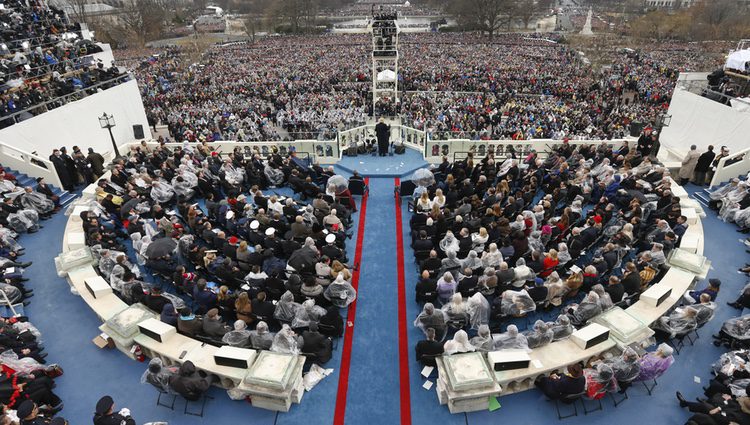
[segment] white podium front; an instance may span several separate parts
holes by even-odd
[[[656,307],[669,298],[672,292],[672,288],[665,284],[660,283],[652,286],[641,294],[640,301],[642,301],[647,305],[652,307]]]
[[[138,326],[140,333],[149,337],[150,338],[162,343],[166,341],[172,335],[176,334],[176,328],[152,317],[139,323]]]
[[[528,368],[531,360],[531,358],[528,352],[524,350],[500,350],[500,351],[487,352],[489,364],[495,372],[501,371]]]
[[[85,286],[89,293],[96,299],[100,298],[109,294],[112,294],[112,289],[108,282],[100,276],[88,278],[84,279]]]
[[[570,338],[577,346],[583,350],[590,348],[609,339],[609,329],[596,323],[592,323],[587,326],[571,334]]]

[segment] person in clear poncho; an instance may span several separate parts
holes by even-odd
[[[460,353],[473,352],[477,349],[469,342],[468,334],[463,330],[458,330],[454,335],[453,339],[445,343],[444,348],[444,355],[450,355]]]
[[[173,178],[171,184],[175,193],[180,196],[184,197],[186,199],[190,199],[194,196],[195,192],[194,187],[197,187],[197,183],[194,185],[189,182],[185,179],[183,175],[178,175]]]
[[[673,364],[674,360],[672,355],[673,351],[672,347],[665,343],[660,344],[655,352],[648,353],[641,357],[639,361],[640,367],[640,372],[635,381],[648,381],[660,377]]]
[[[4,292],[10,304],[15,304],[19,302],[23,301],[23,294],[21,290],[16,287],[6,283],[4,281],[0,281],[0,291]],[[6,301],[3,297],[0,301],[0,305],[7,305]]]
[[[529,248],[534,251],[543,252],[544,250],[544,244],[541,239],[541,235],[542,235],[541,231],[532,231],[528,239]]]
[[[508,350],[512,349],[517,350],[529,350],[528,342],[526,336],[520,333],[516,325],[511,324],[507,326],[505,333],[498,334],[493,337],[495,350]]]
[[[730,338],[742,341],[747,341],[750,337],[750,315],[744,315],[746,316],[737,317],[729,319],[724,322],[720,331],[720,335]]]
[[[468,299],[467,306],[467,312],[469,316],[469,322],[471,326],[471,329],[479,329],[480,327],[489,323],[491,307],[485,296],[481,293],[477,292]]]
[[[568,262],[572,260],[572,258],[569,252],[567,244],[563,242],[558,243],[558,256],[559,264],[563,265],[568,263]]]
[[[290,291],[286,291],[280,298],[276,306],[274,313],[274,318],[282,322],[287,323],[291,323],[294,319],[296,315],[297,310],[302,306],[294,301],[294,295]]]
[[[454,278],[458,277],[459,270],[461,267],[462,261],[457,258],[457,251],[451,251],[446,252],[446,258],[441,259],[441,267],[442,271],[451,270],[450,272]]]
[[[589,320],[602,312],[599,302],[599,295],[591,290],[579,305],[574,305],[567,311],[572,323],[576,326],[584,325]]]
[[[414,326],[420,328],[427,336],[427,328],[433,328],[436,332],[436,339],[441,341],[444,336],[446,329],[446,317],[442,310],[436,309],[432,303],[426,303],[422,310],[413,323]]]
[[[222,342],[230,346],[234,347],[245,348],[249,348],[250,344],[250,331],[246,329],[247,325],[245,321],[241,320],[236,320],[233,325],[234,329],[226,333],[222,338]]]
[[[260,350],[268,350],[271,348],[275,335],[275,334],[269,331],[267,323],[263,321],[259,321],[256,326],[256,329],[249,332],[249,336],[251,345],[253,349]]]
[[[499,250],[496,243],[491,243],[489,246],[489,250],[483,253],[481,259],[483,267],[493,267],[496,269],[498,269],[503,261],[503,255]]]
[[[470,340],[470,344],[477,350],[475,351],[484,352],[494,351],[494,342],[488,325],[484,324],[479,326],[477,335]]]
[[[737,178],[733,178],[729,183],[718,189],[710,193],[709,196],[711,200],[720,201],[729,193],[733,191],[738,189],[739,182],[741,181]]]
[[[147,369],[142,375],[140,380],[141,384],[149,384],[161,391],[165,392],[169,392],[169,381],[179,370],[175,367],[165,367],[162,360],[157,357],[150,359]]]
[[[450,301],[444,305],[441,309],[448,321],[455,322],[468,323],[469,316],[467,310],[467,303],[465,303],[460,293],[455,293],[450,299]]]
[[[222,166],[221,170],[224,174],[224,178],[226,182],[233,186],[238,186],[242,184],[244,180],[244,170],[233,166],[230,160],[226,160],[226,162]],[[283,179],[283,172],[282,174],[282,181]],[[268,173],[265,174],[268,176]],[[268,167],[268,165],[265,166]]]
[[[747,192],[748,183],[743,181],[739,183],[735,189],[727,193],[721,198],[722,204],[719,213],[720,219],[731,222],[734,218],[735,214],[740,210],[739,203],[745,196]]]
[[[538,225],[535,214],[531,211],[525,209],[522,213],[525,225],[525,220],[530,220],[532,225],[527,227],[532,231],[532,232],[537,230],[538,229]]]
[[[501,314],[508,316],[520,316],[536,310],[536,305],[532,298],[528,295],[527,290],[523,289],[519,291],[507,290],[503,292],[501,302]]]
[[[156,202],[161,204],[165,204],[170,202],[174,196],[175,192],[172,186],[166,182],[162,180],[157,180],[153,182],[150,194],[151,198]]]
[[[553,333],[553,341],[558,341],[566,338],[570,336],[575,330],[575,329],[571,323],[570,319],[566,314],[561,314],[556,320],[550,327]]]
[[[692,306],[688,306],[686,307],[679,307],[675,309],[668,315],[662,316],[652,325],[652,329],[661,331],[668,334],[673,338],[677,336],[685,335],[698,327],[696,318],[697,314],[697,310]]]
[[[21,195],[19,195],[20,203],[24,208],[33,210],[42,216],[50,213],[54,210],[55,206],[54,202],[41,193],[33,191],[32,187],[26,187]]]
[[[516,265],[513,269],[514,273],[514,279],[512,285],[517,288],[521,288],[525,285],[526,281],[534,280],[535,274],[532,269],[527,266],[524,258],[520,258],[516,261]]]
[[[592,291],[596,293],[598,296],[599,301],[598,301],[601,308],[601,311],[605,311],[613,307],[614,305],[609,294],[605,291],[603,285],[599,284],[595,284],[597,285],[592,286]]]
[[[275,336],[269,351],[297,355],[300,353],[300,346],[303,342],[301,337],[297,336],[288,325],[284,324],[279,332]]]
[[[468,268],[472,270],[475,270],[483,267],[483,262],[478,256],[477,251],[470,251],[465,259],[461,260],[461,270]]]
[[[439,243],[439,247],[446,255],[450,252],[457,253],[459,250],[459,243],[451,231],[447,231],[445,236]]]
[[[31,375],[33,372],[41,370],[46,370],[52,367],[58,367],[54,365],[48,366],[40,363],[32,357],[24,357],[20,358],[13,350],[7,350],[0,353],[0,364],[14,370],[17,374],[26,375]]]
[[[605,363],[609,364],[613,370],[615,378],[622,387],[626,386],[640,375],[641,367],[637,353],[632,348],[627,347],[619,357],[605,361]]]
[[[24,248],[16,241],[18,234],[11,229],[4,227],[0,224],[0,240],[4,246],[15,252]]]
[[[584,375],[586,379],[586,391],[588,397],[595,400],[603,398],[608,392],[618,391],[619,387],[612,368],[607,363],[600,363],[594,368],[584,369]]]
[[[534,324],[532,330],[524,332],[525,337],[526,336],[529,348],[532,349],[544,346],[552,342],[554,337],[554,333],[546,323],[541,320],[537,320]]]
[[[699,327],[711,320],[714,316],[715,311],[717,306],[715,302],[712,302],[709,294],[703,293],[699,298],[699,303],[693,305],[692,307],[696,309],[696,322]]]
[[[314,299],[308,299],[302,303],[301,307],[296,310],[294,318],[292,321],[292,328],[303,328],[308,326],[312,322],[318,323],[320,318],[326,314],[326,310],[321,307],[316,305]]]
[[[356,298],[357,292],[349,282],[345,280],[343,274],[339,273],[335,280],[325,288],[324,297],[337,307],[342,308],[348,307]]]
[[[563,281],[559,276],[558,272],[555,271],[550,274],[544,284],[544,286],[548,288],[547,297],[547,301],[554,306],[558,306],[562,304],[562,298],[567,291],[567,287]]]
[[[39,215],[34,209],[21,209],[16,212],[9,214],[7,218],[8,226],[17,233],[29,232],[32,233],[39,230]]]
[[[526,226],[523,215],[518,215],[515,220],[515,221],[511,222],[510,225],[511,232],[520,231],[524,231],[526,228]]]
[[[264,174],[268,180],[271,186],[280,186],[283,182],[284,178],[284,174],[281,170],[274,168],[268,163],[264,167]]]

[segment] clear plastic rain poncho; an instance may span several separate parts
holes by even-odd
[[[294,295],[290,291],[286,291],[280,298],[276,306],[274,313],[274,318],[282,322],[291,323],[294,319],[296,315],[296,311],[302,306],[294,301]]]
[[[174,190],[171,185],[166,182],[162,180],[158,180],[153,182],[152,187],[150,194],[152,199],[156,202],[161,204],[165,204],[171,201],[174,196]]]
[[[264,173],[267,178],[271,184],[271,186],[279,186],[283,183],[284,175],[283,171],[272,167],[268,162],[264,167]],[[242,181],[240,179],[240,183],[236,183],[235,185],[239,185]]]
[[[447,231],[445,236],[439,243],[439,248],[447,254],[450,252],[457,253],[459,250],[459,243],[451,231]]]
[[[296,310],[296,313],[292,322],[292,328],[300,328],[307,327],[312,322],[317,323],[321,317],[326,314],[326,309],[316,305],[314,299],[308,299],[302,303],[302,306]]]
[[[536,305],[532,298],[528,295],[527,290],[523,289],[519,291],[507,290],[503,292],[501,303],[501,311],[503,315],[512,316],[519,316],[536,310]]]
[[[477,336],[476,336],[470,340],[471,345],[474,346],[477,351],[484,352],[494,351],[494,342],[488,325],[487,324],[479,326]]]
[[[722,327],[722,331],[731,337],[740,340],[746,340],[750,339],[750,315],[745,315],[745,316],[734,318],[729,319],[723,323]]]
[[[222,338],[222,342],[229,345],[233,347],[248,348],[250,344],[250,331],[247,330],[247,326],[245,321],[241,320],[237,320],[233,325],[234,329],[226,333]]]
[[[467,311],[469,315],[469,322],[472,329],[478,329],[489,323],[491,307],[488,301],[482,293],[478,292],[468,298],[467,304]]]
[[[735,371],[745,369],[748,367],[747,360],[749,354],[747,350],[736,350],[722,354],[719,358],[711,367],[715,374],[723,374],[727,376],[732,376]]]
[[[413,324],[414,326],[420,328],[424,333],[429,328],[435,329],[437,335],[441,335],[446,326],[446,318],[444,314],[441,310],[435,308],[432,303],[426,303],[423,308],[422,312],[418,315]]]
[[[442,306],[442,310],[446,317],[448,321],[459,321],[468,322],[468,318],[467,305],[464,301],[460,293],[454,293],[449,302]]]
[[[259,350],[268,350],[271,348],[274,338],[274,334],[269,331],[267,323],[263,321],[259,321],[256,326],[256,330],[250,331],[250,341],[253,348]]]
[[[541,239],[542,234],[541,231],[532,231],[528,239],[529,248],[534,251],[540,252],[544,252],[544,244]]]
[[[711,320],[714,316],[715,311],[717,306],[715,302],[709,302],[707,303],[703,303],[695,304],[691,306],[697,310],[696,318],[697,326],[701,326]]]
[[[298,346],[299,344],[298,338],[287,324],[284,324],[279,332],[275,335],[270,351],[297,355],[300,351]]]
[[[342,273],[339,273],[337,277],[326,289],[324,293],[325,298],[329,300],[334,306],[341,308],[347,308],[356,298],[357,292],[349,282],[345,280]]]
[[[569,250],[567,244],[561,241],[558,245],[558,256],[559,264],[565,264],[569,262],[572,258],[569,252]]]
[[[527,266],[524,258],[517,259],[515,267],[513,268],[514,274],[513,286],[518,287],[524,286],[526,281],[534,280],[535,274],[532,269]]]
[[[337,174],[330,177],[327,182],[327,186],[331,187],[332,186],[336,194],[340,193],[348,189],[348,180],[344,177]]]
[[[422,168],[415,171],[411,179],[411,180],[416,186],[425,187],[429,187],[435,183],[435,179],[434,175],[430,170],[425,168]]]
[[[557,319],[551,327],[553,334],[553,341],[556,341],[564,339],[570,336],[575,330],[571,323],[570,319],[567,315],[561,314]]]
[[[37,370],[44,370],[47,366],[41,364],[32,358],[28,357],[19,358],[15,352],[11,350],[7,350],[0,354],[0,363],[14,370],[18,373],[24,375],[28,375]]]
[[[4,246],[8,247],[10,250],[15,251],[19,250],[23,248],[15,239],[18,235],[13,230],[6,227],[0,227],[0,240]]]
[[[696,319],[697,311],[692,306],[676,308],[669,315],[660,317],[651,327],[656,330],[661,330],[669,334],[673,338],[679,335],[684,335],[697,328],[697,323]]]
[[[482,261],[478,256],[477,252],[472,250],[473,251],[469,251],[468,255],[465,259],[461,260],[461,269],[463,270],[467,268],[474,270],[484,267]]]
[[[620,356],[607,362],[614,371],[614,375],[618,382],[628,382],[632,381],[638,377],[640,373],[641,367],[639,362],[637,353],[631,348],[627,347]]]
[[[8,300],[11,304],[15,304],[23,300],[23,295],[19,289],[15,287],[4,282],[0,282],[0,291],[4,292]],[[0,305],[7,305],[5,298],[0,298]]]
[[[505,333],[498,334],[493,337],[495,350],[529,350],[527,338],[523,334],[519,333],[518,328],[514,325],[508,325]]]
[[[592,291],[586,297],[574,310],[572,314],[571,321],[575,324],[584,324],[590,319],[596,316],[602,312],[599,302],[599,298],[597,293]]]
[[[604,289],[603,285],[599,284],[595,284],[597,285],[592,286],[592,291],[598,295],[598,301],[602,311],[605,311],[613,307],[613,303],[610,296]]]
[[[55,203],[39,192],[31,191],[22,193],[19,197],[22,206],[27,209],[31,209],[41,214],[45,214],[51,212],[55,207]]]
[[[498,249],[496,243],[490,243],[488,251],[484,252],[481,258],[482,264],[485,267],[493,267],[498,270],[500,266],[503,261],[503,255]]]
[[[244,177],[244,169],[235,167],[230,163],[226,163],[222,166],[222,170],[224,173],[224,177],[227,183],[231,185],[236,186],[242,184]],[[265,174],[268,176],[268,173]]]
[[[35,210],[27,209],[22,209],[17,212],[9,214],[7,218],[8,224],[16,233],[23,233],[30,230],[38,229],[39,215]]]
[[[195,185],[192,184],[185,179],[184,176],[177,176],[173,178],[171,184],[175,193],[187,199],[191,199],[195,193],[194,187],[197,187],[197,180]]]
[[[444,348],[444,355],[450,355],[460,353],[472,352],[477,349],[469,342],[468,335],[464,330],[458,330],[454,335],[453,339],[445,343]]]
[[[528,347],[531,349],[541,347],[552,342],[554,337],[554,333],[546,323],[541,320],[537,320],[534,324],[532,330],[523,333],[527,337]]]
[[[586,378],[587,395],[593,399],[598,399],[604,396],[606,393],[618,390],[619,387],[614,375],[614,372],[610,366],[605,363],[599,363],[594,370],[594,368],[584,370],[584,375]]]
[[[151,359],[146,370],[142,375],[140,380],[141,384],[149,384],[160,390],[167,392],[169,391],[169,381],[172,376],[176,374],[177,370],[174,368],[164,367],[162,360],[156,356],[155,358]]]

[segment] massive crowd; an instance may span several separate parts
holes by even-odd
[[[642,51],[616,50],[606,55],[611,65],[595,72],[582,55],[563,44],[558,34],[499,34],[489,43],[477,33],[402,35],[400,42],[400,102],[388,109],[401,115],[406,125],[426,130],[432,138],[509,139],[553,138],[606,139],[627,136],[631,122],[653,123],[667,109],[679,70],[709,69],[717,66],[716,58],[700,60],[705,45],[647,45]],[[363,35],[328,35],[309,37],[268,37],[252,45],[236,44],[210,47],[199,63],[187,64],[179,48],[145,58],[135,67],[151,122],[167,124],[174,140],[230,140],[331,139],[338,130],[361,124],[371,115],[370,37]]]
[[[101,48],[89,40],[83,40],[80,25],[69,22],[65,14],[59,9],[35,2],[15,1],[5,3],[0,13],[0,88],[0,129],[67,103],[70,99],[62,96],[74,94],[76,99],[96,92],[89,87],[99,84],[98,89],[106,89],[120,82],[121,72],[116,66],[93,61],[91,54],[100,52]]]

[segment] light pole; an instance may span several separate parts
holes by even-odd
[[[658,136],[657,140],[653,149],[653,157],[656,158],[660,149],[661,145],[660,140],[662,136],[662,132],[664,127],[669,127],[671,123],[672,115],[665,112],[658,116],[656,122],[656,126],[658,130]]]
[[[115,141],[111,128],[115,126],[115,121],[113,115],[108,115],[105,111],[102,116],[98,118],[100,123],[101,128],[106,128],[109,132],[109,133],[114,150],[115,158],[121,157]]]

